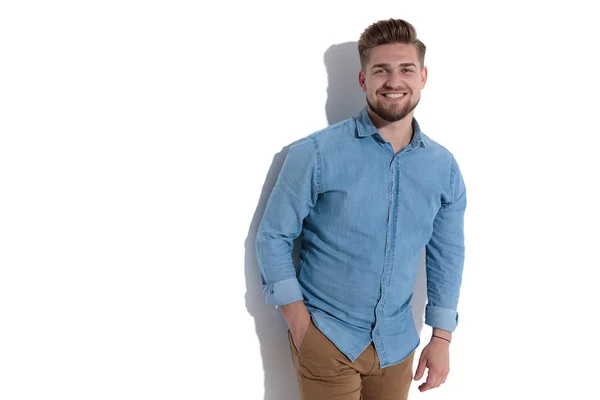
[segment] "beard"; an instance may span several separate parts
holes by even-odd
[[[366,100],[367,104],[372,111],[385,121],[390,122],[395,122],[401,120],[406,117],[409,113],[413,111],[419,103],[420,99],[413,103],[408,102],[400,108],[396,107],[392,105],[386,109],[380,102],[371,103],[367,96]]]

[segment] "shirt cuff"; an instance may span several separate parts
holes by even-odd
[[[304,300],[303,295],[298,280],[295,278],[288,279],[271,284],[263,285],[263,291],[265,295],[267,304],[278,306],[285,305],[294,302]]]
[[[456,328],[458,323],[458,312],[452,309],[435,306],[427,305],[425,313],[425,323],[431,327],[441,329],[449,332],[453,332]]]

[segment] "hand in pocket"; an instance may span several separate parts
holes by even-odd
[[[305,340],[311,324],[311,322],[310,317],[307,322],[307,323],[300,325],[302,326],[295,327],[295,329],[294,330],[290,330],[291,332],[293,341],[296,348],[299,351]]]

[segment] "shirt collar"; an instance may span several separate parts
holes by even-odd
[[[383,139],[383,138],[373,123],[369,115],[366,107],[364,107],[356,118],[355,118],[357,126],[357,137],[366,137],[376,134]],[[409,145],[410,148],[423,147],[427,147],[427,144],[425,136],[421,130],[417,120],[413,117],[412,121],[413,135],[412,139]]]

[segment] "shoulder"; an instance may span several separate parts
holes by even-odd
[[[455,161],[454,155],[448,148],[436,141],[427,135],[423,133],[421,133],[424,141],[427,147],[427,153],[435,160],[442,163],[446,163],[449,165],[456,164],[456,159]]]
[[[425,135],[423,136],[427,146],[429,157],[432,157],[431,162],[439,166],[438,172],[445,182],[448,182],[450,197],[452,199],[456,198],[457,194],[465,191],[465,187],[461,171],[453,153],[444,146]]]
[[[340,143],[340,140],[346,137],[354,137],[356,129],[356,123],[354,119],[350,118],[311,133],[308,135],[297,140],[290,144],[289,151],[300,152],[320,153],[323,149]]]
[[[347,137],[353,137],[356,130],[356,122],[354,118],[349,118],[310,134],[308,137],[314,140],[319,146],[326,146],[332,143],[338,143],[340,139]]]

